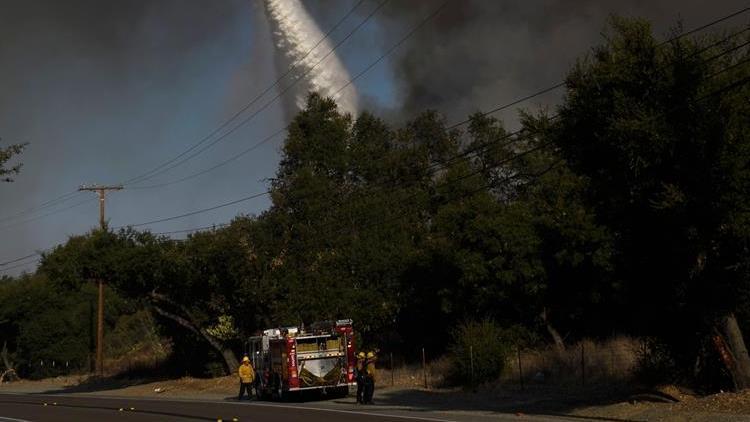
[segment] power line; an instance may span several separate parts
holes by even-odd
[[[0,273],[6,272],[14,269],[23,267],[33,265],[40,263],[41,262],[38,258],[35,262],[31,262],[23,263],[12,266],[5,268],[0,268]]]
[[[28,258],[35,257],[39,255],[40,254],[36,252],[31,254],[21,257],[8,261],[1,263],[0,262],[0,267],[6,266],[6,265],[28,259]]]
[[[260,93],[256,95],[253,99],[215,129],[192,146],[178,155],[147,172],[127,180],[121,184],[129,184],[134,183],[146,176],[170,164],[196,148],[203,143],[215,135],[247,110],[272,89],[279,84],[279,82],[285,78],[326,39],[362,4],[364,0],[360,0],[334,25],[311,48],[299,59],[292,63],[288,69],[280,76],[273,83]]]
[[[353,78],[334,93],[334,96],[340,93],[344,89],[351,85],[358,78],[370,70],[404,43],[408,39],[430,20],[434,18],[451,0],[445,0],[431,13],[421,20],[421,21],[396,43],[377,59],[360,72]]]
[[[180,215],[142,223],[129,226],[132,227],[136,227],[161,222],[168,221],[193,215],[228,206],[262,196],[270,193],[270,191],[265,191],[240,199],[208,208]],[[682,34],[669,40],[663,42],[658,45],[660,46],[677,39],[706,28],[750,10],[750,8],[746,8],[727,16],[716,20],[710,23]],[[423,25],[429,18],[433,17],[444,7],[447,2],[446,1],[430,15],[417,26]],[[739,46],[737,46],[711,58],[709,60],[715,59],[739,48],[747,44],[746,43]],[[412,30],[408,34],[386,53],[387,55],[394,50],[398,45],[416,31]],[[728,69],[737,67],[740,63],[738,62],[710,76],[710,77],[728,70]],[[464,124],[469,121],[463,121],[448,127],[448,129]],[[746,83],[748,81],[742,80],[732,85],[738,86]],[[360,72],[357,76],[358,78],[373,66],[369,66],[364,72]],[[502,107],[507,107],[511,105],[505,105],[492,110],[498,110]],[[555,88],[551,87],[542,91],[548,92],[549,90]],[[279,131],[285,130],[282,128],[271,136],[277,135]],[[732,35],[735,36],[745,31],[744,30]],[[533,94],[523,98],[533,98]],[[376,62],[376,63],[382,60],[382,55]],[[179,232],[193,231],[191,229],[184,231],[176,231]],[[494,111],[492,111],[482,114],[486,115]],[[521,100],[515,100],[513,103],[519,102]],[[339,91],[347,86],[346,85],[339,90]],[[126,227],[124,225],[118,228]],[[456,158],[454,156],[451,161]],[[467,153],[463,152],[462,155]],[[169,231],[164,233],[170,233]],[[233,159],[227,160],[232,161]],[[201,228],[195,229],[200,230]],[[45,217],[42,216],[38,218]],[[81,204],[77,204],[76,206]]]
[[[425,169],[429,175],[433,175],[432,169],[436,169],[436,171],[447,168],[453,162],[459,159],[467,157],[489,147],[507,147],[516,142],[522,139],[521,136],[527,129],[522,128],[513,132],[508,133],[497,139],[475,145],[443,161],[433,163],[427,166]],[[707,63],[737,50],[745,46],[750,42],[746,42],[732,47],[702,61],[703,64]],[[709,79],[720,73],[736,67],[737,63],[707,77]],[[404,184],[404,182],[400,182],[389,186],[393,189]],[[548,116],[548,120],[551,121],[559,117],[558,115]],[[446,128],[447,131],[459,125],[457,123]],[[508,140],[508,142],[499,143]]]
[[[2,226],[0,226],[0,232],[10,228],[15,227],[35,221],[70,210],[91,202],[96,199],[87,198],[86,200],[78,202],[67,207],[54,211],[35,217],[13,223]]]
[[[369,71],[399,47],[426,23],[437,15],[451,0],[446,0],[424,18],[413,28],[409,31],[397,42],[335,92],[334,97],[340,93],[355,81]],[[163,187],[186,181],[210,172],[227,164],[256,149],[287,129],[286,125],[275,132],[249,148],[209,168],[175,180],[147,186],[133,187],[131,189],[150,189]],[[481,115],[486,116],[522,103],[565,86],[564,81],[525,96],[482,113]],[[738,11],[683,33],[657,44],[657,47],[661,46],[725,21],[748,11],[749,7]],[[745,28],[695,53],[694,56],[729,39],[740,35],[750,29]],[[446,128],[451,129],[467,124],[471,119],[467,119],[451,125]]]
[[[287,76],[291,73],[296,66],[313,51],[355,11],[364,0],[360,0],[300,59],[295,62],[270,86],[211,133],[182,153],[170,160],[139,176],[129,179],[124,183],[133,183],[147,175],[154,176],[153,172],[175,161],[199,146],[228,125],[261,98]],[[139,188],[141,189],[161,187],[177,183],[197,177],[229,163],[248,153],[286,129],[282,128],[278,130],[272,135],[240,153],[209,168],[180,179],[165,183]],[[747,7],[690,30],[657,44],[658,47],[677,40],[733,18],[749,11],[750,7]],[[20,212],[0,219],[1,222],[16,218],[32,212],[41,210],[69,200],[79,192],[73,191]],[[481,115],[489,115],[516,105],[564,86],[564,81],[483,113]],[[447,4],[447,0],[439,6],[431,15],[421,21],[417,27],[411,31],[387,52],[356,76],[359,77],[373,67],[400,45],[428,20],[438,13]],[[746,28],[712,45],[714,45],[745,32],[750,28]],[[449,126],[448,130],[457,127],[469,122],[468,119]],[[339,89],[336,94],[351,84],[355,78]],[[42,218],[56,214],[56,212],[39,217]],[[75,206],[58,211],[60,212],[75,207]]]
[[[657,47],[661,46],[668,43],[676,41],[684,37],[701,31],[715,25],[731,19],[735,17],[750,11],[750,7],[746,7],[737,11],[700,26],[664,41],[657,45]]]
[[[243,202],[272,193],[270,191],[265,191],[242,198],[207,208],[171,217],[125,226],[117,227],[113,229],[118,229],[126,227],[136,227],[169,221],[206,212]],[[739,87],[750,83],[750,75],[728,85],[713,91],[698,98],[696,102],[731,91]],[[489,168],[495,168],[505,163],[519,158],[523,155],[534,152],[551,144],[549,142],[530,149],[521,153],[514,154],[513,156],[494,164]],[[473,176],[487,169],[481,169],[453,180],[447,183],[452,184]],[[182,232],[195,231],[212,227],[213,226],[206,226],[200,228],[159,233],[156,234],[164,234]],[[13,262],[22,260],[34,255],[32,255],[13,260]],[[0,270],[0,271],[9,270],[18,266],[14,266]],[[545,171],[550,171],[553,167],[551,167]],[[224,222],[223,226],[229,225]],[[491,184],[496,185],[497,181]],[[213,225],[217,227],[222,225]],[[676,107],[676,109],[680,108],[681,106]],[[49,247],[47,250],[53,249]]]
[[[80,192],[77,191],[73,191],[49,200],[44,202],[40,204],[26,209],[17,213],[1,218],[0,217],[0,222],[4,222],[10,220],[44,209],[49,208],[72,199]]]
[[[200,149],[175,163],[176,158],[169,161],[173,164],[162,168],[148,175],[137,178],[131,179],[122,184],[131,184],[150,179],[158,175],[168,171],[186,162],[207,150],[225,138],[250,121],[281,97],[301,80],[311,72],[334,52],[375,15],[389,0],[383,0],[356,26],[329,51],[313,65],[297,78],[296,78],[274,97],[239,123]],[[190,148],[191,150],[208,139],[206,139]],[[180,157],[190,152],[186,151],[180,154]],[[269,90],[279,82],[277,81]]]
[[[152,233],[155,235],[165,235],[174,234],[189,233],[206,230],[213,230],[228,227],[231,223],[222,223],[220,224],[216,224],[205,226],[186,229]]]
[[[688,36],[701,31],[712,26],[726,21],[730,19],[750,11],[750,6],[693,29],[670,38],[657,44],[656,47],[660,47]],[[561,88],[565,86],[565,80],[558,83],[521,98],[515,100],[511,102],[479,114],[485,116],[507,109],[513,106]],[[699,54],[704,51],[730,39],[740,35],[745,32],[750,28],[745,28],[717,42],[710,45],[694,54],[695,55]],[[469,118],[449,126],[448,129],[452,129],[469,123],[472,120]]]
[[[164,187],[183,182],[200,176],[230,163],[253,151],[259,147],[277,136],[287,130],[287,127],[285,126],[250,147],[231,157],[218,163],[213,166],[198,172],[171,181],[144,186],[132,186],[128,189],[151,189]]]
[[[266,195],[272,192],[269,190],[207,208],[179,215],[126,226],[122,226],[117,228],[128,227],[136,227],[164,222],[186,217],[210,211],[243,202]],[[715,95],[719,94],[750,82],[750,77],[746,77],[727,86],[711,93],[704,95],[695,101],[701,101]],[[532,152],[537,151],[551,144],[549,142],[522,152],[517,153],[512,156],[490,166],[490,168],[495,168],[501,165],[519,158]],[[502,137],[498,140],[504,140],[511,137],[520,135],[523,132],[520,130]],[[471,173],[453,181],[459,180],[476,175],[480,171],[484,171],[487,169],[482,169],[477,172]],[[463,152],[451,158],[450,162],[457,157],[466,156],[467,152]],[[400,183],[395,186],[403,185],[405,183]],[[558,116],[551,116],[551,120]],[[416,181],[409,181],[413,183]]]
[[[693,101],[695,103],[703,101],[709,98],[729,92],[746,84],[750,83],[750,76],[748,76],[706,94]],[[490,168],[496,168],[508,162],[516,160],[522,156],[542,149],[552,144],[551,140],[548,142],[534,147],[493,164]],[[482,168],[452,180],[440,187],[444,187],[472,177],[486,170],[486,168]],[[664,114],[683,108],[686,105],[681,105],[671,109],[666,112],[660,113],[652,117],[652,119]],[[497,181],[488,183],[485,187],[480,188],[480,190],[496,185]],[[326,226],[335,224],[340,225],[340,221],[334,221],[324,225]],[[413,194],[405,199],[417,198],[417,194]],[[550,171],[556,164],[556,163],[545,171]],[[360,212],[355,218],[365,214]],[[519,175],[511,175],[514,178]],[[398,202],[403,203],[403,199]],[[554,115],[552,118],[558,117]],[[370,227],[366,225],[364,228]],[[339,230],[343,230],[342,226]]]
[[[390,48],[336,91],[333,95],[337,95],[370,70],[399,47],[428,21],[435,17],[451,0],[447,0],[442,3],[431,13],[424,18],[402,38]],[[200,176],[223,166],[254,150],[274,137],[286,130],[288,126],[284,126],[262,140],[236,155],[229,158],[209,168],[175,180],[170,181],[147,186],[135,187],[131,187],[131,189],[150,189],[163,187],[182,182]],[[210,144],[202,150],[198,151],[199,153],[211,146],[228,135],[254,117],[258,112],[262,111],[275,100],[279,98],[296,83],[296,81],[288,86],[262,108],[258,110],[230,131]],[[344,42],[383,6],[389,0],[385,0],[378,5],[368,16],[331,50],[316,63],[313,68],[319,64],[324,60],[340,45]],[[174,167],[170,167],[163,171],[167,171]],[[151,175],[155,176],[161,173]]]
[[[201,209],[183,214],[140,223],[115,227],[114,229],[118,229],[128,227],[138,227],[157,223],[169,221],[190,216],[199,214],[218,209],[244,202],[270,194],[272,191],[265,191],[231,201],[207,208]]]

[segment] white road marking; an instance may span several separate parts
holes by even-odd
[[[12,418],[8,417],[4,417],[0,416],[0,422],[31,422],[31,421],[23,419]]]
[[[366,415],[389,418],[394,418],[410,420],[430,421],[437,422],[459,422],[451,419],[436,418],[422,417],[406,416],[373,412],[338,409],[330,409],[314,407],[300,406],[292,406],[267,403],[259,403],[255,402],[250,404],[254,406],[259,406],[283,408],[319,411],[357,415]]]

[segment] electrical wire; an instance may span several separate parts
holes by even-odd
[[[97,200],[94,198],[89,198],[87,199],[76,203],[67,207],[54,211],[38,216],[24,220],[5,225],[0,227],[0,231],[4,231],[7,229],[15,227],[39,220],[47,217],[71,210],[85,204],[90,203]]]
[[[112,229],[118,229],[128,227],[137,227],[169,221],[182,218],[207,212],[233,205],[244,202],[270,194],[272,191],[264,191],[241,198],[206,208],[174,216],[162,218],[150,221],[134,224],[132,224],[115,227]]]
[[[231,223],[222,223],[220,224],[216,224],[205,226],[186,229],[152,233],[155,235],[165,235],[176,234],[189,233],[206,230],[213,230],[228,227]]]
[[[366,23],[390,0],[382,0],[371,12],[330,50],[300,76],[295,79],[275,96],[236,125],[203,147],[184,158],[145,177],[140,178],[137,182],[147,180],[164,173],[174,168],[179,166],[204,152],[218,143],[252,120],[259,114],[266,109],[285,94],[301,80],[311,72],[332,54]],[[128,183],[123,183],[123,185],[132,184],[136,182],[131,181]]]
[[[131,225],[128,227],[136,227],[159,223],[202,213],[232,205],[265,195],[270,194],[270,191],[265,191],[243,198],[214,206],[209,208],[203,209],[180,215]],[[740,14],[748,11],[750,8],[744,8],[744,9],[722,18],[716,20],[710,23],[689,31],[671,39],[663,42],[658,45],[662,45],[711,26],[724,21]],[[750,82],[750,76],[734,83],[722,90],[733,89]],[[195,231],[211,227],[213,226],[207,226],[199,228],[184,230],[180,230],[172,232],[164,232],[161,234],[167,234],[181,232]],[[722,73],[730,68],[734,68],[747,61],[747,59],[740,62],[736,63],[710,76]],[[429,16],[432,17],[447,4],[446,0],[435,12]],[[493,110],[498,110],[503,107],[507,107],[524,99],[518,99],[509,105],[501,106]],[[540,95],[545,92],[555,89],[554,86],[541,91],[536,95]],[[467,123],[467,120],[448,127],[448,129]],[[12,261],[15,262],[35,255],[30,255]],[[710,58],[713,59],[722,56],[728,52],[723,52],[725,53]],[[732,51],[747,44],[746,42],[738,47],[735,47]],[[533,94],[523,98],[533,98]],[[55,199],[62,198],[71,194],[67,194]],[[423,20],[419,26],[423,25],[426,20]],[[410,31],[409,36],[415,32],[416,31]],[[378,62],[383,59],[382,57],[375,61]],[[361,72],[357,75],[360,76],[365,72]],[[736,35],[746,31],[744,30],[734,35]],[[225,226],[228,224],[225,223],[220,226]],[[81,203],[74,205],[75,206],[81,205]],[[388,51],[396,50],[393,48]],[[121,226],[118,228],[127,227],[125,226]],[[485,114],[486,115],[493,111],[491,111]],[[342,89],[349,85],[345,85]],[[276,132],[273,136],[278,134]],[[399,45],[403,40],[398,43]]]
[[[284,126],[262,140],[236,155],[217,164],[209,168],[172,181],[139,187],[132,186],[128,189],[150,189],[163,187],[189,180],[207,173],[221,167],[254,150],[274,137],[287,130],[288,126]],[[431,13],[424,18],[404,36],[383,54],[352,78],[344,85],[334,92],[334,96],[338,95],[340,92],[362,76],[394,51],[409,38],[428,21],[434,18],[451,0],[447,0],[442,3]],[[313,67],[316,66],[328,57],[338,46],[344,42],[383,6],[389,0],[383,0],[371,13],[371,14],[356,27],[330,51],[317,62]],[[296,81],[288,86],[269,102],[266,106],[270,105],[274,101],[279,98],[296,83]],[[265,106],[238,125],[233,130],[244,124],[265,108]],[[168,172],[173,167],[163,170]],[[213,143],[206,146],[209,147],[213,145]],[[221,136],[230,134],[231,132]]]
[[[74,197],[81,192],[79,192],[76,190],[57,197],[44,202],[40,204],[26,209],[17,213],[0,218],[0,223],[22,217],[34,212],[52,207],[60,203],[66,202]]]
[[[436,16],[451,0],[446,0],[423,19],[385,52],[352,78],[344,85],[334,92],[335,97],[355,81],[368,72],[386,57],[391,54],[425,24]],[[193,179],[230,163],[259,147],[286,130],[288,126],[284,126],[262,140],[236,155],[216,164],[209,168],[171,181],[141,187],[131,186],[130,189],[149,189],[160,188]],[[517,105],[565,86],[564,81],[504,104],[482,113],[482,116],[490,115]],[[659,43],[657,47],[662,46],[747,12],[750,8],[745,8],[725,16]],[[742,34],[749,30],[750,28],[745,28],[718,41],[693,54],[696,55]],[[470,119],[465,120],[449,125],[447,129],[453,129],[468,123]]]
[[[0,268],[0,273],[8,272],[9,271],[14,269],[32,265],[36,265],[40,263],[40,259],[38,259],[34,262],[23,263],[12,266],[5,268]]]
[[[210,133],[186,150],[171,159],[140,175],[129,179],[120,184],[125,185],[136,183],[142,180],[147,176],[151,177],[153,173],[176,161],[213,137],[251,107],[259,100],[280,83],[284,79],[325,40],[365,1],[360,0],[343,16],[300,58],[292,63],[287,70],[270,85],[256,96]]]

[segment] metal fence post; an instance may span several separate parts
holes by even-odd
[[[423,372],[424,384],[424,388],[427,389],[428,387],[427,377],[426,364],[426,360],[425,349],[423,346],[422,351],[422,362]]]
[[[394,373],[395,371],[393,358],[393,354],[394,353],[390,352],[390,359],[391,377],[391,381],[392,381],[391,385],[394,386],[395,384],[395,380]]]
[[[470,346],[470,380],[472,387],[474,384],[474,367],[473,350],[473,346]]]
[[[517,358],[518,362],[519,380],[520,386],[523,391],[524,389],[524,385],[522,368],[521,359],[521,351],[520,347],[517,347]]]
[[[582,340],[581,345],[581,374],[582,386],[585,386],[585,350],[584,343]]]

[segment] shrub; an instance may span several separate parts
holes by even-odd
[[[453,331],[453,342],[449,349],[449,354],[451,362],[451,371],[450,378],[453,382],[465,385],[475,385],[490,381],[496,380],[504,369],[508,357],[512,350],[512,343],[504,329],[491,320],[485,320],[480,322],[470,321],[462,324]]]
[[[670,347],[665,343],[656,339],[651,338],[644,341],[637,353],[637,361],[635,375],[639,381],[649,385],[655,385],[663,383],[670,383],[676,381],[680,371]]]

